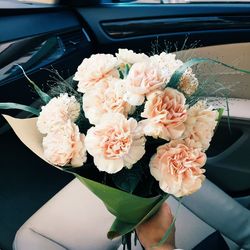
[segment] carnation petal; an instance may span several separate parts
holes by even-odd
[[[131,168],[133,164],[134,164],[142,158],[145,153],[145,148],[143,143],[142,145],[138,146],[134,146],[132,145],[130,150],[124,157],[125,165],[127,168]]]
[[[152,156],[149,164],[150,170],[151,175],[158,181],[159,181],[161,177],[160,166],[157,162],[157,156],[156,154]]]
[[[142,105],[145,99],[145,96],[143,95],[136,94],[129,92],[127,92],[124,96],[124,100],[130,104],[136,106]]]
[[[84,93],[92,88],[99,82],[106,78],[110,77],[111,76],[117,75],[117,70],[115,69],[117,65],[117,58],[110,54],[97,54],[93,55],[89,58],[85,58],[82,62],[80,66],[78,68],[73,79],[77,81],[79,81],[78,84],[78,91]]]
[[[185,131],[183,137],[184,138],[186,143],[191,146],[194,147],[200,148],[204,151],[209,147],[210,143],[211,140],[214,133],[214,130],[217,124],[217,111],[215,111],[211,110],[211,107],[207,107],[206,103],[203,101],[199,101],[189,109],[187,113],[188,113],[187,119],[185,122]]]
[[[95,128],[93,127],[91,127],[87,132],[85,139],[85,145],[86,149],[90,155],[94,156],[94,155],[98,153],[99,154],[101,153],[98,148],[97,145],[98,145],[100,141],[98,137],[96,136],[95,135]]]
[[[122,169],[124,165],[123,164],[123,160],[121,159],[117,159],[111,160],[99,157],[95,157],[94,160],[94,162],[96,166],[100,171],[104,171],[110,174],[113,174],[118,172]]]
[[[175,197],[180,197],[179,193],[181,189],[182,179],[180,176],[175,176],[170,174],[164,173],[165,174],[164,179],[162,178],[160,178],[159,184],[161,189],[165,192],[177,196]]]
[[[162,127],[158,125],[153,123],[151,125],[150,122],[145,121],[144,131],[145,135],[150,136],[152,136],[154,138],[158,138],[161,133],[162,129]],[[164,139],[166,139],[165,137]]]
[[[136,53],[132,50],[124,49],[120,49],[119,49],[117,54],[116,52],[116,56],[118,59],[120,64],[133,64],[135,63],[144,61],[148,59],[148,56],[143,53]]]
[[[174,139],[172,140],[177,139],[181,137],[185,130],[185,125],[183,124],[178,125],[180,126],[173,127],[175,126],[168,128],[169,127],[164,127],[162,131],[162,133],[160,137],[167,140]]]

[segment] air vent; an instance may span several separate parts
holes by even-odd
[[[88,40],[86,36],[81,29],[77,30],[76,30],[61,34],[59,36],[63,44],[64,48],[66,52],[70,52],[78,47],[83,45],[84,43],[88,42]]]

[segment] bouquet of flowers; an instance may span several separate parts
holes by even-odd
[[[162,53],[158,55],[148,56],[142,53],[138,54],[128,49],[119,49],[118,53],[114,56],[110,54],[97,54],[83,60],[73,78],[75,82],[66,89],[58,87],[56,92],[45,93],[33,82],[26,76],[44,103],[39,109],[33,107],[11,103],[4,103],[0,104],[1,109],[16,108],[30,112],[36,117],[25,119],[18,119],[5,115],[4,116],[19,137],[33,152],[52,165],[73,174],[97,196],[103,201],[107,208],[116,218],[108,233],[108,238],[112,239],[119,236],[125,236],[134,230],[137,226],[155,213],[169,196],[182,197],[193,193],[200,189],[205,178],[203,168],[206,162],[206,153],[223,110],[215,110],[207,104],[206,100],[196,94],[201,86],[191,68],[192,65],[209,60],[199,58],[190,60],[185,63],[176,58],[175,54]]]

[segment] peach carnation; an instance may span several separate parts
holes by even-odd
[[[123,91],[123,86],[122,80],[116,79],[111,79],[108,87],[102,85],[98,86],[87,92],[85,94],[83,97],[83,108],[86,118],[88,118],[91,124],[98,124],[104,114],[109,113],[120,113],[127,117],[129,113],[133,112],[133,107],[125,101],[124,102],[123,96],[124,92]]]
[[[182,61],[178,59],[176,59],[176,55],[172,53],[167,53],[163,52],[159,55],[155,55],[150,57],[150,60],[154,63],[158,65],[158,66],[162,71],[166,78],[166,84],[167,84],[176,70],[183,65]],[[180,90],[187,95],[192,95],[197,89],[199,84],[197,79],[193,73],[191,68],[188,68],[183,75],[180,80],[179,87]]]
[[[162,91],[156,91],[148,96],[148,100],[146,101],[144,111],[141,116],[148,119],[140,121],[143,127],[144,133],[149,136],[153,136],[155,138],[159,137],[166,140],[176,139],[181,137],[185,129],[184,123],[187,117],[187,114],[185,104],[185,98],[183,94],[176,90],[171,88],[167,88]]]
[[[173,195],[179,197],[189,195],[197,191],[201,186],[205,178],[203,174],[205,170],[201,168],[205,165],[206,159],[206,155],[198,149],[192,148],[187,146],[184,141],[180,140],[174,140],[170,142],[157,148],[157,153],[151,158],[150,165],[150,170],[152,175],[155,179],[159,181],[160,188],[165,192]]]
[[[141,62],[133,64],[130,70],[126,80],[126,93],[124,97],[126,101],[132,105],[140,105],[144,102],[145,98],[145,96],[149,94],[153,91],[157,89],[159,89],[163,87],[165,83],[165,78],[158,66],[154,64],[147,61],[145,62]]]
[[[214,130],[217,124],[218,113],[217,111],[213,111],[211,107],[208,107],[204,101],[198,101],[198,102],[189,109],[188,109],[187,113],[188,113],[187,119],[185,122],[185,127],[186,127],[183,138],[185,138],[186,143],[191,146],[194,147],[201,148],[205,151],[209,146],[214,133]]]
[[[94,162],[97,167],[100,171],[104,171],[111,174],[120,171],[123,167],[132,168],[132,165],[136,163],[143,156],[145,152],[145,138],[142,132],[138,126],[136,120],[132,118],[128,120],[122,115],[118,113],[109,113],[104,115],[98,125],[89,129],[86,136],[85,141],[86,148],[89,153],[94,157]]]
[[[47,105],[43,106],[37,121],[37,125],[38,129],[41,133],[46,134],[52,131],[56,130],[69,119],[73,122],[77,119],[80,113],[80,105],[77,101],[74,96],[69,97],[67,93],[63,94],[59,94],[61,95],[58,97],[52,98]]]
[[[108,77],[113,76],[118,77],[118,73],[116,69],[117,63],[117,58],[110,54],[96,54],[94,55],[93,55],[89,58],[84,59],[83,61],[78,68],[73,79],[79,82],[78,85],[78,91],[82,93],[84,93],[88,90],[92,88],[94,86],[99,83],[104,79]]]
[[[84,134],[80,134],[78,126],[73,123],[69,120],[67,122],[55,131],[49,133],[43,138],[43,142],[44,154],[45,158],[51,163],[58,166],[64,166],[68,164],[74,167],[81,167],[86,160],[86,150],[84,144],[84,138],[85,138]]]
[[[119,64],[123,65],[126,64],[133,64],[138,62],[142,62],[146,60],[148,60],[149,57],[146,54],[142,53],[136,53],[132,50],[124,49],[120,49],[119,49],[117,54],[116,52],[116,56],[118,59]]]

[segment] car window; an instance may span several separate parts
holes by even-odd
[[[126,2],[137,3],[142,3],[159,4],[175,4],[192,3],[209,3],[213,4],[226,2],[224,3],[245,3],[250,2],[249,0],[141,0],[133,1],[123,0],[119,0],[114,2],[125,3]]]

